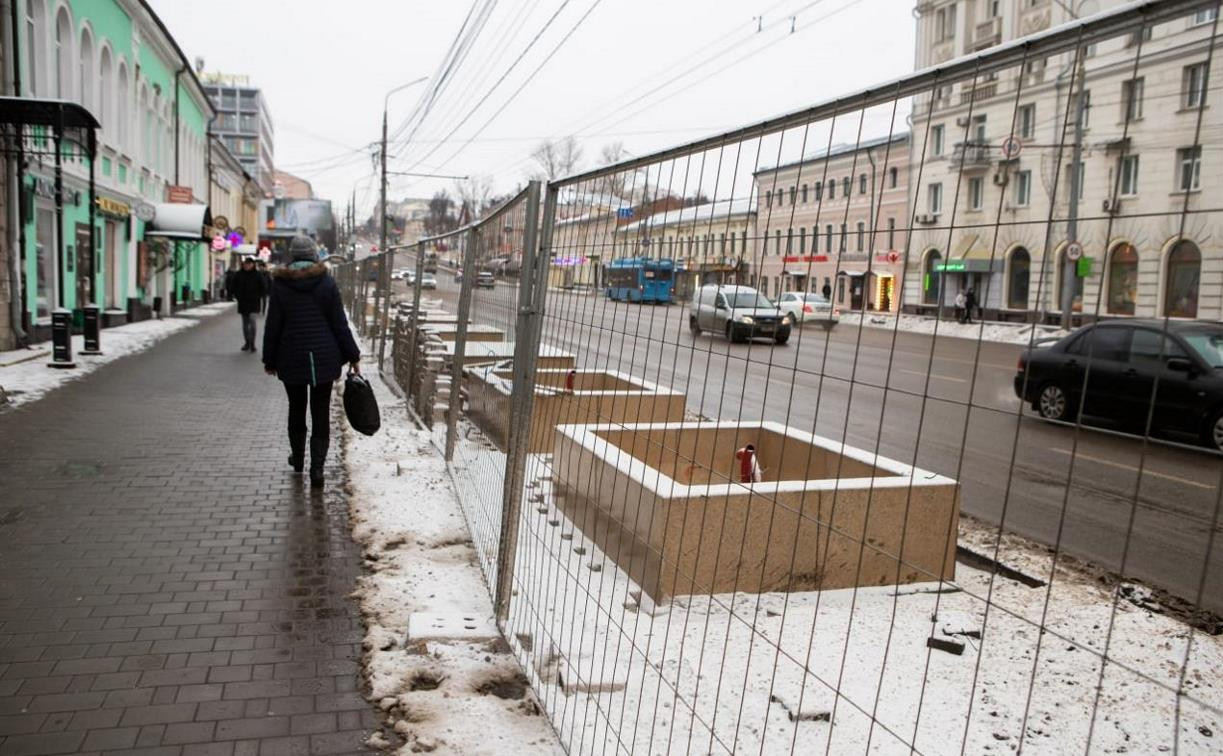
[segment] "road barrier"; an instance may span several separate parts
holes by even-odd
[[[1218,42],[1217,4],[1174,0],[1133,4],[1050,30],[1047,3],[1020,10],[1031,36],[759,124],[544,184],[534,182],[469,226],[336,269],[350,314],[396,380],[446,456],[499,624],[564,746],[572,752],[794,753],[1211,750],[1223,721],[1223,693],[1211,682],[1221,665],[1220,454],[1159,437],[1161,373],[1133,399],[1143,420],[1140,435],[1097,434],[1071,399],[1061,426],[1036,421],[1017,357],[1056,325],[1148,314],[1160,363],[1178,343],[1158,336],[1184,317],[1223,320],[1219,177],[1201,151],[1223,134],[1223,111],[1205,107],[1207,70]],[[1110,358],[1090,342],[1069,397],[1107,379]],[[653,287],[669,274],[678,304],[636,304],[625,289]],[[439,291],[422,291],[423,260],[430,251],[461,262],[438,273]],[[1016,325],[978,324],[956,295],[971,288],[980,310]],[[415,286],[392,286],[396,258],[416,265]],[[670,258],[671,268],[607,262]],[[794,306],[779,313],[753,293]]]

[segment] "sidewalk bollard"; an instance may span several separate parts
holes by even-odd
[[[75,364],[72,358],[71,330],[72,312],[64,308],[57,308],[52,314],[52,343],[53,347],[52,362],[48,363],[49,367],[65,369],[74,368]]]
[[[100,339],[101,321],[101,308],[95,304],[89,304],[84,309],[83,331],[84,335],[84,347],[80,353],[84,355],[101,355]]]

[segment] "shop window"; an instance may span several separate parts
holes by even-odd
[[[1164,315],[1172,317],[1196,318],[1197,312],[1201,266],[1201,255],[1196,245],[1187,241],[1181,241],[1176,244],[1168,256],[1165,279]]]
[[[1007,274],[1008,282],[1007,305],[1008,309],[1022,310],[1027,309],[1028,305],[1031,271],[1031,261],[1030,254],[1025,248],[1019,247],[1012,252],[1008,261],[1008,270]]]
[[[922,304],[937,304],[939,300],[939,292],[942,274],[937,270],[937,266],[941,263],[942,257],[940,252],[932,249],[926,256],[923,268],[922,284]]]
[[[54,212],[49,208],[39,206],[36,210],[36,234],[35,239],[36,261],[36,316],[41,319],[49,318],[55,306],[55,282],[56,228]]]
[[[1113,247],[1108,258],[1107,269],[1107,311],[1111,314],[1134,315],[1137,295],[1137,284],[1139,255],[1132,244],[1122,243]]]

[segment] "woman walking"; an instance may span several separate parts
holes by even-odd
[[[353,371],[359,373],[360,352],[347,323],[338,287],[323,264],[317,261],[317,245],[308,237],[296,236],[289,245],[290,264],[281,268],[274,274],[265,327],[263,361],[266,373],[277,377],[283,382],[289,400],[288,431],[291,453],[287,461],[297,473],[303,470],[307,429],[305,408],[310,407],[310,480],[312,485],[323,485],[324,465],[329,445],[329,407],[333,382],[339,378],[343,364],[348,363]]]

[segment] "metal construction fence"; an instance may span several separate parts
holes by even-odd
[[[1218,4],[1171,0],[1126,6],[761,124],[542,185],[536,182],[471,226],[338,269],[350,313],[446,456],[501,627],[564,747],[576,753],[1201,752],[1217,750],[1223,719],[1223,563],[1216,545],[1223,494],[1223,406],[1201,403],[1223,362],[1223,174],[1217,170],[1223,126],[1209,72],[1218,43]],[[1031,348],[1062,325],[1111,321],[1061,351]],[[396,254],[417,267],[412,286],[392,281]],[[425,260],[440,249],[436,289],[423,288]]]

